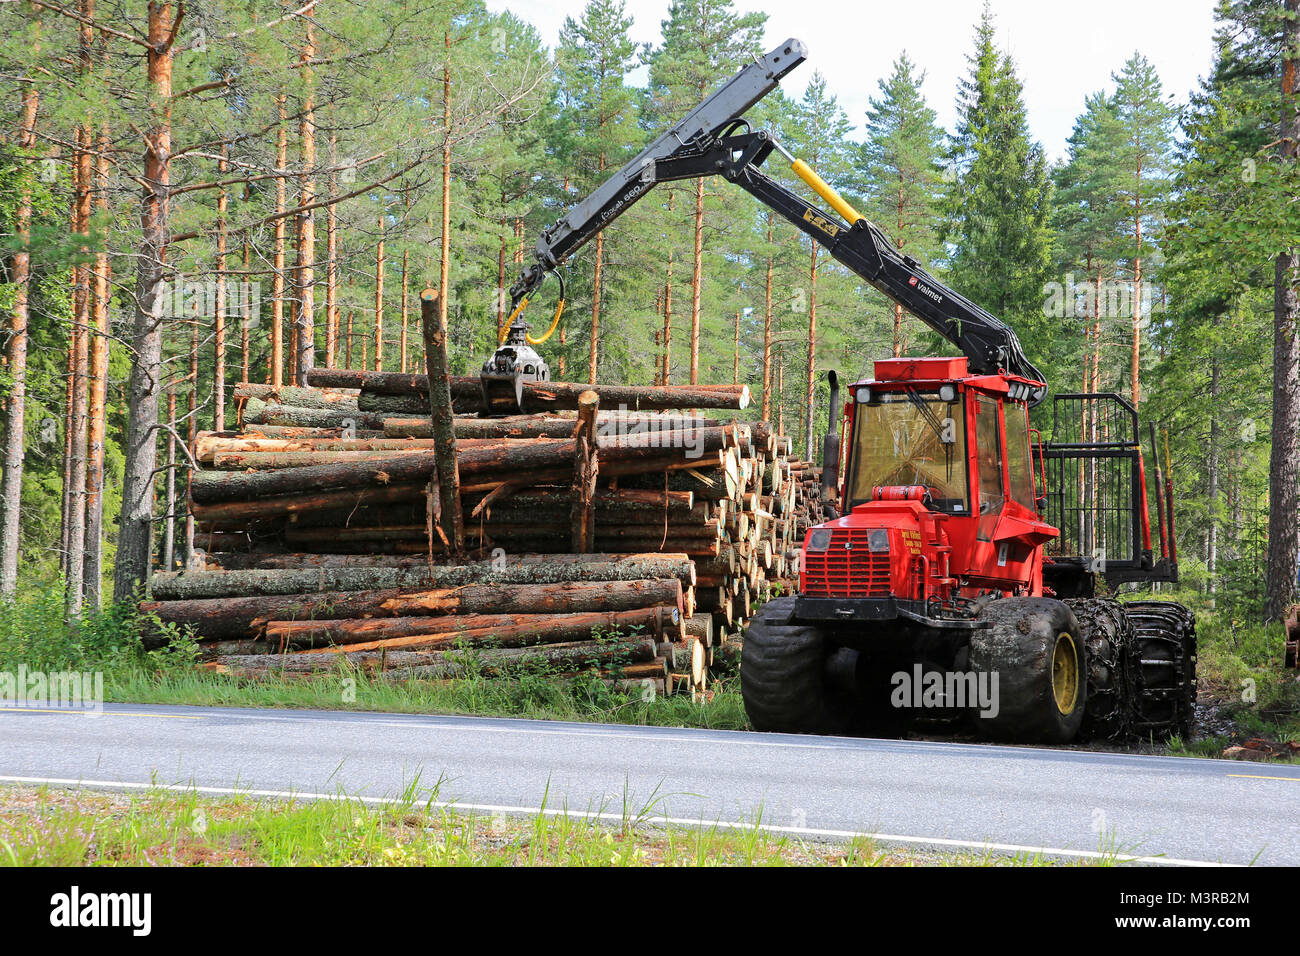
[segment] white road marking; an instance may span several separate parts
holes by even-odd
[[[750,832],[757,830],[803,836],[848,840],[863,837],[879,842],[1009,853],[1036,854],[1084,860],[1112,860],[1123,863],[1199,867],[1234,867],[1238,864],[1183,859],[1159,856],[1128,856],[1091,851],[929,837],[775,825],[770,824],[720,821],[713,824],[687,818],[657,816],[637,818],[641,826],[713,826]],[[353,800],[372,805],[401,805],[408,801],[393,797],[373,797],[274,790],[245,789],[192,785],[80,780],[69,778],[0,776],[0,783],[134,791],[158,790],[183,793],[298,800]],[[449,810],[493,814],[562,816],[582,820],[604,820],[624,822],[625,814],[608,812],[586,812],[540,807],[433,801],[427,805]]]

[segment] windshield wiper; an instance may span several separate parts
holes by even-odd
[[[918,395],[914,389],[904,389],[908,400],[918,411],[924,420],[935,434],[945,452],[946,480],[951,484],[953,467],[952,450],[952,443],[947,440],[943,421],[936,415],[927,402]]]

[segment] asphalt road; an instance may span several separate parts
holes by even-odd
[[[872,740],[480,718],[107,704],[102,716],[0,709],[0,782],[119,787],[178,786],[216,795],[234,792],[391,798],[416,779],[443,801],[485,813],[549,810],[621,818],[627,805],[633,816],[688,822],[754,824],[828,840],[873,833],[883,842],[1007,851],[1041,850],[1082,858],[1109,850],[1161,863],[1300,864],[1300,766],[934,742]]]

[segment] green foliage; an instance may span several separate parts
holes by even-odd
[[[197,654],[197,646],[188,633],[174,625],[161,623],[156,616],[143,614],[135,602],[111,604],[101,610],[86,611],[78,622],[66,622],[62,583],[24,590],[13,600],[0,602],[0,669],[11,671],[21,664],[31,671],[102,671],[111,676],[141,671],[175,673],[192,666]],[[146,633],[161,639],[165,649],[147,650],[143,638]]]
[[[862,189],[870,198],[871,218],[886,225],[898,248],[928,268],[939,255],[938,237],[943,187],[943,132],[936,124],[936,113],[925,102],[921,88],[926,76],[904,53],[895,61],[891,75],[879,82],[880,96],[872,98],[866,115],[865,138],[861,151]]]
[[[1056,391],[1078,389],[1085,362],[1097,355],[1102,389],[1127,392],[1131,316],[1106,316],[1097,340],[1078,317],[1044,315],[1047,280],[1130,284],[1138,256],[1158,306],[1142,334],[1143,418],[1169,437],[1184,572],[1236,613],[1260,599],[1259,540],[1267,493],[1272,258],[1297,242],[1298,165],[1277,158],[1283,5],[1275,0],[1222,0],[1213,71],[1183,112],[1175,145],[1175,110],[1150,63],[1137,53],[1083,104],[1065,159],[1049,176],[1042,149],[1029,137],[1023,86],[985,8],[949,137],[921,93],[924,71],[901,53],[871,100],[861,143],[819,73],[796,101],[777,90],[749,112],[753,128],[769,128],[926,267],[1015,328]],[[764,49],[765,15],[741,12],[731,0],[673,0],[657,44],[637,49],[624,0],[590,0],[549,51],[532,25],[475,0],[357,4],[318,12],[313,69],[299,65],[305,23],[269,0],[208,4],[187,14],[186,31],[203,29],[211,43],[185,43],[175,62],[173,102],[173,199],[169,263],[181,276],[210,281],[216,268],[218,159],[224,142],[233,180],[226,190],[227,269],[241,269],[246,239],[252,281],[261,282],[261,321],[250,330],[250,381],[268,379],[279,97],[284,96],[288,204],[303,193],[298,124],[309,97],[314,105],[318,152],[314,189],[356,194],[337,204],[339,331],[346,336],[337,364],[373,365],[380,221],[385,242],[386,369],[395,369],[399,314],[408,312],[407,368],[419,354],[413,295],[439,276],[442,146],[450,152],[450,339],[453,370],[471,374],[495,344],[505,291],[531,255],[536,236],[643,145]],[[114,276],[107,449],[106,556],[113,558],[123,454],[140,198],[137,134],[154,120],[139,57],[108,36],[89,75],[68,67],[78,54],[78,24],[50,9],[35,17],[27,4],[0,4],[0,52],[13,112],[33,77],[41,99],[36,153],[0,150],[0,256],[17,250],[16,209],[31,197],[32,309],[22,526],[23,582],[43,587],[57,581],[71,266],[106,248]],[[695,182],[661,186],[604,231],[598,380],[646,384],[658,376],[668,285],[673,289],[669,380],[685,381],[693,298],[698,295],[702,381],[747,381],[761,399],[807,451],[824,421],[825,386],[817,375],[808,403],[809,368],[861,375],[893,347],[893,304],[817,250],[817,341],[808,349],[814,273],[812,242],[734,186],[714,177],[705,183],[700,289],[693,290]],[[213,316],[166,316],[164,381],[175,386],[184,436],[191,397],[199,429],[213,425]],[[69,235],[70,141],[84,121],[113,139],[107,212],[96,212],[89,242]],[[594,294],[592,246],[569,259],[567,322],[544,349],[557,377],[585,378]],[[900,343],[912,355],[952,349],[904,315]],[[317,210],[317,346],[324,353],[324,210]],[[238,328],[227,323],[227,422],[232,419]],[[772,334],[771,386],[762,397],[765,326]],[[764,171],[807,195],[776,155]],[[537,325],[554,301],[543,293],[528,317]],[[0,309],[12,306],[14,288],[0,272]],[[292,278],[294,216],[289,219],[286,273]],[[117,26],[140,33],[143,6]],[[198,342],[197,376],[188,379],[191,336]],[[640,66],[649,69],[646,89],[632,86]],[[9,371],[0,368],[0,399],[9,394]]]
[[[949,195],[950,220],[945,238],[953,247],[948,276],[956,289],[1017,329],[1029,356],[1042,356],[1050,347],[1050,336],[1042,317],[1043,288],[1049,274],[1051,242],[1048,220],[1052,190],[1042,147],[1030,139],[1021,83],[1009,55],[995,48],[993,19],[987,5],[977,31],[969,78],[962,82],[958,124],[952,141],[956,178]]]
[[[1052,862],[1038,854],[936,853],[905,847],[887,849],[866,834],[838,843],[805,842],[769,826],[761,807],[736,823],[701,821],[696,827],[660,821],[667,811],[664,793],[636,794],[629,788],[592,808],[554,806],[549,790],[540,795],[538,813],[486,816],[457,810],[446,780],[426,786],[417,777],[394,799],[382,802],[338,792],[321,799],[276,801],[241,797],[209,798],[191,790],[158,789],[125,796],[84,791],[9,788],[0,791],[0,866],[266,865],[275,866],[722,866],[1042,866]],[[1124,853],[1107,852],[1096,865],[1118,863]]]

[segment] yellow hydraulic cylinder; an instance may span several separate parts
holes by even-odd
[[[851,225],[863,218],[834,188],[827,183],[803,160],[790,157],[791,167],[796,174],[825,201],[847,222]]]

